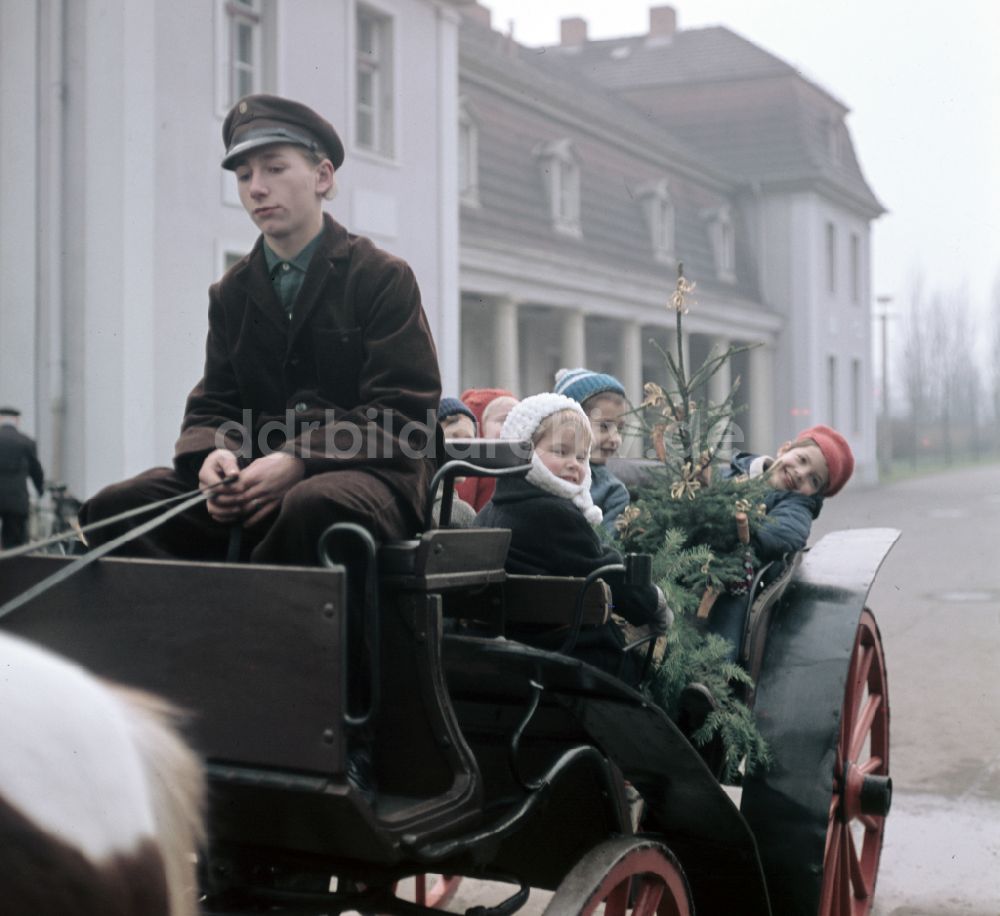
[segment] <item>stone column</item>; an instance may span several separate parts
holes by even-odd
[[[675,362],[677,362],[677,335],[672,326],[668,329],[657,329],[655,336],[662,346]],[[682,349],[685,373],[690,379],[692,369],[691,365],[690,344],[690,334],[685,334],[683,338],[683,345]],[[664,363],[664,372],[666,376],[668,386],[672,389],[676,386],[673,379]]]
[[[716,404],[722,403],[729,394],[732,383],[732,374],[730,362],[726,361],[709,381],[709,399]],[[730,341],[724,337],[714,337],[711,343],[712,355],[721,355],[725,353],[730,345]]]
[[[496,387],[506,388],[520,395],[519,367],[518,314],[518,304],[514,299],[505,298],[497,301],[494,312],[493,321],[495,353],[494,362],[495,383]]]
[[[562,314],[562,341],[561,345],[562,361],[562,366],[568,368],[586,367],[586,339],[585,316],[581,310],[565,310]]]
[[[459,216],[457,151],[458,147],[458,26],[461,18],[458,12],[439,5],[436,10],[436,45],[435,49],[437,84],[436,90],[437,180],[437,212],[438,232],[437,259],[439,294],[437,320],[434,332],[437,343],[444,392],[460,392],[461,332],[461,296],[459,278]]]
[[[777,444],[776,439],[774,411],[775,398],[774,383],[774,347],[766,343],[749,350],[749,418],[750,436],[745,448],[750,451],[767,454],[772,454]]]
[[[624,322],[621,327],[619,346],[619,363],[620,379],[633,406],[637,406],[643,399],[642,341],[641,326],[636,322]],[[627,432],[622,442],[621,455],[628,457],[637,457],[641,455],[641,436],[635,433],[639,423],[640,417],[630,417],[626,422],[626,429],[632,428],[631,435]]]
[[[0,360],[0,390],[3,402],[12,404],[22,411],[22,426],[30,435],[37,436],[44,406],[36,403],[36,379],[39,369],[36,351],[38,308],[38,223],[37,200],[40,189],[38,166],[38,71],[36,55],[39,45],[39,9],[31,0],[5,0],[0,5],[0,33],[3,37],[3,50],[0,56],[0,210],[4,217],[3,233],[0,237],[0,344],[3,354]]]
[[[72,372],[79,371],[85,388],[75,391],[72,377],[67,380],[68,449],[75,449],[84,473],[70,481],[78,492],[86,494],[163,461],[154,448],[155,374],[157,363],[155,272],[150,268],[156,261],[156,213],[158,113],[155,101],[156,11],[153,5],[119,0],[97,0],[83,4],[67,4],[67,35],[74,35],[85,51],[81,82],[68,81],[82,101],[76,111],[82,116],[65,140],[72,145],[74,176],[63,204],[67,212],[76,209],[86,242],[78,287],[68,282],[66,292],[81,301],[74,312],[67,336],[75,352],[66,354]]]
[[[732,382],[732,372],[730,363],[726,360],[708,382],[708,398],[712,403],[717,405],[723,403],[730,394]],[[722,457],[727,458],[731,454],[730,441],[727,435],[729,428],[729,423],[721,423],[713,432],[711,439],[712,444],[719,449]],[[710,356],[714,357],[724,355],[730,346],[730,342],[726,337],[712,337],[710,348]]]

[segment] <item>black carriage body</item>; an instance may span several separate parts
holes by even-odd
[[[44,644],[107,677],[160,693],[190,712],[188,734],[210,767],[211,912],[242,912],[253,903],[313,900],[318,914],[377,900],[378,912],[397,912],[386,890],[401,876],[425,872],[513,878],[531,886],[554,889],[581,858],[608,838],[632,834],[622,780],[638,787],[648,807],[644,828],[673,851],[687,876],[698,913],[756,914],[808,912],[783,905],[785,874],[769,865],[771,905],[754,831],[761,832],[769,814],[760,806],[743,816],[675,725],[639,693],[579,660],[500,638],[447,634],[444,607],[481,602],[484,618],[502,617],[506,531],[430,531],[420,539],[380,551],[380,697],[374,726],[374,759],[378,792],[372,804],[347,779],[346,691],[351,666],[361,663],[346,652],[348,570],[103,560],[4,618],[2,626]],[[838,617],[840,630],[855,628],[872,575],[855,585],[856,569],[846,569],[833,604],[809,603],[786,592],[787,619],[801,602],[806,611],[790,628],[809,644],[826,639],[829,622],[814,630],[811,616]],[[24,591],[64,560],[28,557],[6,565],[0,587],[0,603]],[[326,887],[334,874],[345,888],[369,887],[369,896],[329,896]],[[758,703],[775,694],[765,663]],[[769,780],[759,798],[765,810],[781,786]],[[778,640],[769,654],[798,651]]]

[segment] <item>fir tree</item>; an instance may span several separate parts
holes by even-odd
[[[703,632],[697,613],[723,591],[747,594],[757,562],[750,545],[750,535],[767,522],[763,502],[767,482],[723,479],[715,471],[726,455],[726,435],[734,419],[738,377],[721,403],[711,403],[705,394],[710,380],[735,354],[749,348],[732,346],[722,353],[714,352],[692,373],[685,364],[683,319],[694,287],[684,276],[679,264],[677,283],[669,302],[676,316],[675,353],[660,347],[670,380],[666,388],[647,382],[638,415],[661,463],[617,523],[625,550],[652,553],[654,575],[675,614],[675,623],[667,639],[666,650],[645,686],[652,699],[676,719],[681,691],[693,681],[709,687],[719,706],[691,738],[701,746],[719,735],[724,747],[723,779],[732,779],[742,759],[749,771],[768,763],[769,753],[750,712],[738,695],[753,684],[745,670],[729,660],[732,648],[724,638]]]

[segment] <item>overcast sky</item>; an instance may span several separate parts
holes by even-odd
[[[873,295],[892,295],[900,311],[918,272],[929,290],[949,294],[966,284],[974,306],[984,315],[1000,268],[1000,117],[997,113],[1000,88],[1000,3],[996,0],[839,0],[676,0],[679,29],[721,24],[787,61],[850,108],[847,121],[865,175],[889,213],[875,222],[873,249]],[[557,44],[560,18],[578,15],[588,20],[591,39],[645,33],[648,23],[648,0],[480,0],[493,11],[493,27],[506,31],[512,19],[515,38],[524,45]]]

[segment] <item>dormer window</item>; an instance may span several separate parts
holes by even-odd
[[[708,229],[715,262],[717,279],[723,282],[735,282],[736,278],[735,269],[735,236],[731,210],[728,204],[705,212],[708,222]]]
[[[458,187],[460,203],[465,206],[476,207],[480,205],[478,190],[478,123],[473,106],[463,97],[459,102],[458,145]]]
[[[673,264],[675,260],[675,213],[666,178],[639,185],[636,191],[650,239],[652,252],[657,261],[662,263]]]
[[[831,162],[835,165],[842,165],[846,158],[847,131],[842,119],[830,117],[825,122],[828,150]]]
[[[553,227],[557,232],[576,237],[581,237],[580,214],[580,171],[577,157],[570,140],[566,138],[539,145],[534,151],[540,167],[547,194]]]

